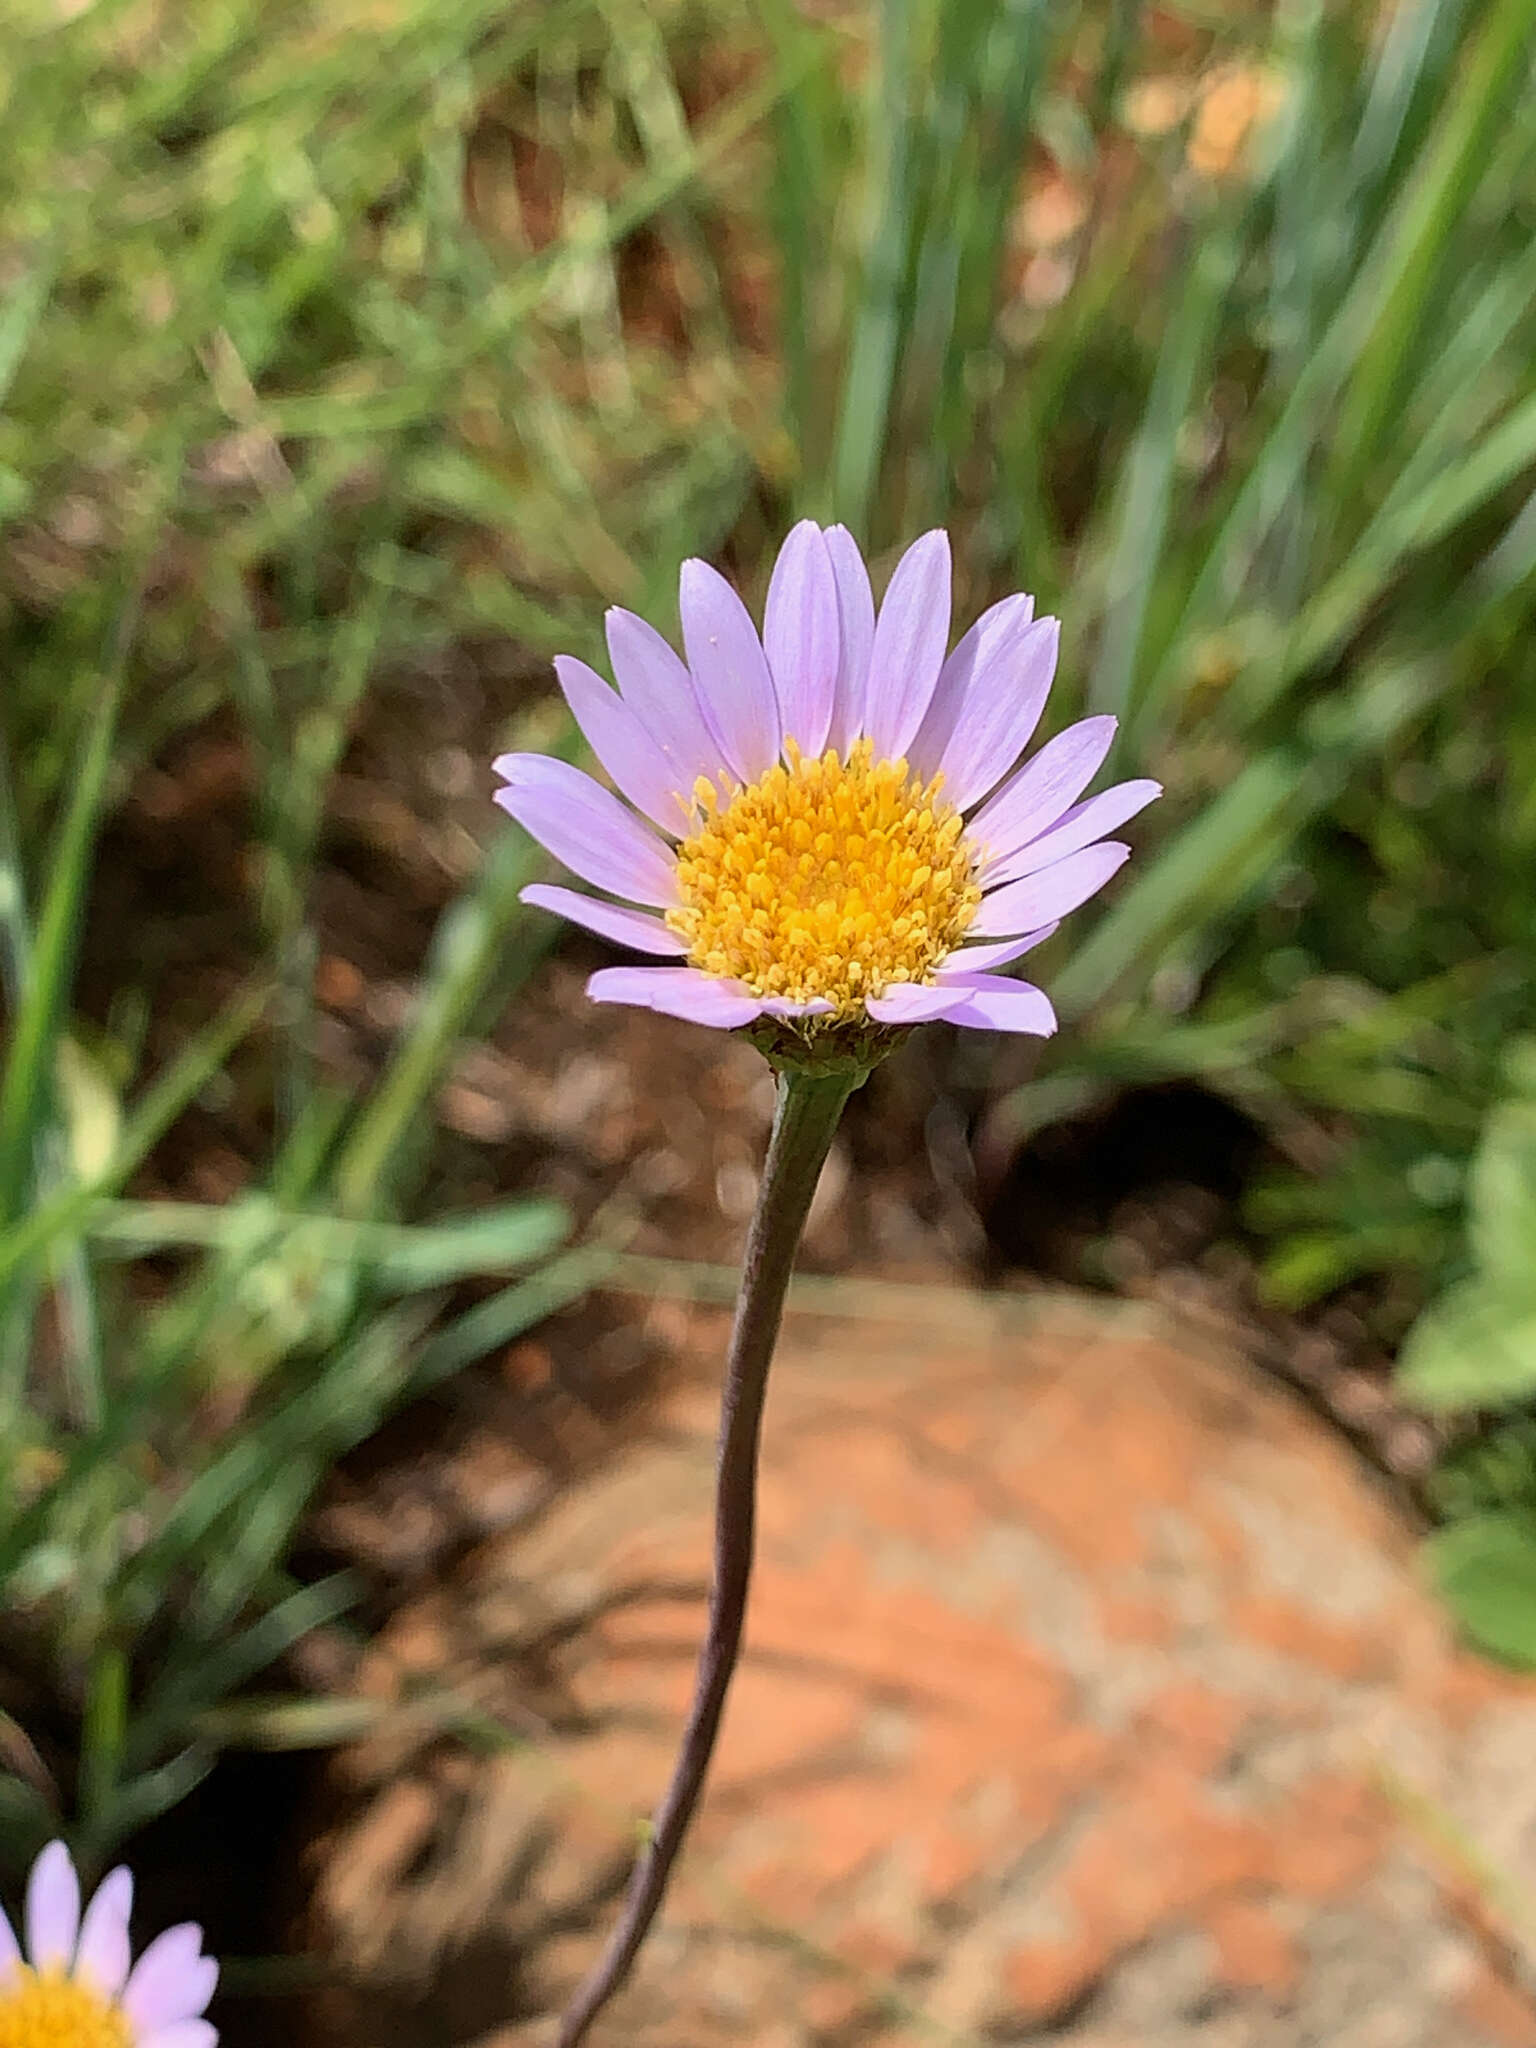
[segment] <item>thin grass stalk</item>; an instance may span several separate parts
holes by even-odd
[[[879,11],[878,114],[868,125],[881,157],[870,169],[878,220],[869,242],[845,370],[831,460],[833,512],[863,541],[868,538],[872,500],[882,460],[895,392],[896,369],[905,322],[903,304],[912,228],[912,97],[917,77],[918,0],[881,0]]]

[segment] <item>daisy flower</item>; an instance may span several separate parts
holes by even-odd
[[[948,537],[937,529],[914,542],[897,565],[877,614],[864,561],[850,533],[804,520],[788,534],[771,576],[761,637],[734,589],[702,560],[682,565],[680,607],[686,662],[641,618],[615,607],[605,621],[617,691],[579,659],[557,657],[556,673],[573,714],[618,794],[559,759],[514,752],[497,759],[498,803],[599,896],[539,883],[522,898],[667,965],[608,967],[591,976],[588,995],[730,1029],[764,1018],[792,1020],[807,1037],[931,1021],[1047,1036],[1055,1015],[1042,990],[994,971],[1020,958],[1109,880],[1130,850],[1106,836],[1161,792],[1155,781],[1131,780],[1079,801],[1110,749],[1116,721],[1104,715],[1077,722],[1017,766],[1045,706],[1058,652],[1058,621],[1034,618],[1031,598],[1015,594],[986,611],[948,654],[951,570]]]
[[[4,1913],[0,1910],[0,2048],[216,2048],[217,2030],[202,2017],[217,1982],[217,1964],[201,1953],[201,1929],[191,1922],[171,1928],[152,1941],[132,1969],[128,1926],[133,1888],[131,1873],[121,1866],[108,1874],[82,1912],[79,1882],[66,1846],[57,1840],[43,1850],[32,1868],[25,1901],[24,1951]]]

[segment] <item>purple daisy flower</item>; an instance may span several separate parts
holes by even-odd
[[[587,983],[592,999],[632,1004],[724,1029],[765,1017],[800,1020],[808,1033],[934,1021],[1048,1036],[1057,1020],[1042,990],[994,971],[1018,959],[1107,882],[1130,851],[1106,837],[1161,793],[1153,780],[1126,781],[1080,802],[1111,746],[1116,720],[1102,715],[1075,723],[1018,767],[1045,705],[1057,658],[1058,621],[1034,618],[1031,598],[1015,594],[986,611],[946,657],[951,608],[949,539],[935,529],[906,550],[876,614],[868,573],[851,534],[806,520],[789,533],[772,572],[761,639],[737,593],[702,560],[683,563],[680,603],[686,664],[647,623],[620,608],[606,615],[617,692],[581,660],[560,656],[554,665],[571,710],[619,795],[562,761],[527,753],[500,756],[498,803],[600,896],[538,884],[522,897],[624,946],[677,964],[604,968]]]
[[[0,2048],[216,2048],[217,2030],[202,2017],[217,1982],[217,1964],[201,1953],[201,1928],[189,1922],[160,1933],[131,1968],[129,1925],[134,1882],[123,1866],[107,1874],[82,1913],[79,1881],[65,1844],[55,1840],[40,1853],[31,1871],[25,1905],[25,1952],[4,1913],[0,1910]]]

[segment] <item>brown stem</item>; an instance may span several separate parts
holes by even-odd
[[[717,1469],[714,1573],[705,1639],[697,1668],[694,1696],[672,1777],[632,1876],[622,1918],[602,1957],[565,2011],[557,2048],[577,2048],[597,2015],[625,1980],[662,1903],[707,1773],[742,1636],[754,1547],[758,1442],[765,1391],[792,1266],[820,1173],[848,1097],[863,1076],[858,1070],[827,1074],[780,1070],[774,1126],[747,1241],[723,1388]]]

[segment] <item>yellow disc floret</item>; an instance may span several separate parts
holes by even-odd
[[[850,1017],[892,983],[925,982],[968,929],[981,899],[959,812],[942,800],[937,779],[921,784],[902,759],[873,761],[869,741],[860,741],[845,761],[832,751],[808,760],[787,743],[788,765],[779,764],[726,800],[702,778],[694,790],[699,827],[677,850],[681,905],[668,913],[667,922],[688,943],[690,964],[711,975],[740,980],[758,995],[830,1002],[839,1017]]]
[[[21,1964],[0,1977],[0,2048],[131,2048],[133,2033],[127,2017],[89,1984],[51,1970],[39,1973]]]

